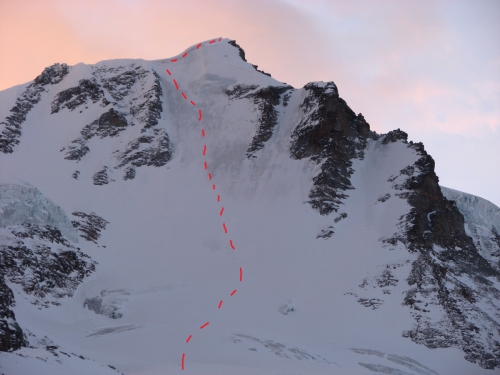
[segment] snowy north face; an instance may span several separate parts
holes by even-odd
[[[280,82],[246,61],[245,54],[235,41],[219,38],[196,44],[176,56],[154,61],[123,59],[76,65],[56,64],[45,69],[35,80],[0,92],[0,374],[226,374],[258,375],[364,374],[497,374],[500,364],[500,209],[482,198],[439,186],[433,160],[421,143],[408,142],[408,135],[399,129],[381,135],[373,131],[363,116],[352,111],[333,82],[312,82],[299,89]]]

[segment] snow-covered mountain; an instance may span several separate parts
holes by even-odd
[[[244,51],[232,40],[218,38],[194,45],[173,58],[151,61],[121,59],[71,66],[59,63],[45,69],[34,81],[0,92],[0,374],[400,374],[491,374],[500,367],[500,209],[484,199],[439,186],[432,158],[421,143],[412,143],[400,129],[381,135],[371,130],[362,115],[351,111],[333,82],[311,82],[299,90],[276,80],[245,60]]]

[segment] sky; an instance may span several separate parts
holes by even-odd
[[[442,185],[480,196],[500,206],[500,24],[500,0],[403,1],[373,0],[328,1],[272,0],[185,0],[181,1],[159,0],[0,0],[0,90],[33,80],[45,67],[57,62],[73,65],[82,62],[89,64],[108,59],[125,58],[160,59],[172,56],[194,44],[215,37],[225,37],[236,40],[246,53],[247,60],[281,81],[299,88],[312,81],[335,81],[340,95],[356,113],[362,113],[373,130],[383,134],[398,127],[409,134],[409,140],[423,143],[436,162],[436,171]]]

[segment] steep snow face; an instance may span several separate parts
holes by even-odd
[[[483,257],[498,271],[500,271],[500,209],[489,201],[476,196],[441,186],[441,190],[446,198],[455,202],[458,208],[464,217],[465,223],[464,223],[466,232],[473,240],[476,247]]]
[[[75,268],[70,281],[72,298],[44,298],[46,308],[38,309],[17,264],[6,266],[16,277],[5,277],[17,304],[8,306],[33,347],[18,352],[27,358],[21,367],[11,353],[0,357],[6,372],[42,367],[48,373],[57,373],[58,356],[64,356],[61,367],[72,374],[77,354],[83,356],[81,372],[100,372],[88,358],[114,366],[126,374],[190,373],[205,374],[274,374],[280,373],[347,374],[391,373],[396,374],[481,374],[499,364],[495,350],[496,334],[488,335],[498,320],[490,302],[498,293],[498,276],[474,254],[474,245],[465,234],[462,215],[440,194],[432,160],[421,144],[411,143],[400,129],[381,136],[372,132],[361,114],[355,114],[341,98],[334,82],[312,82],[299,90],[279,82],[244,61],[244,53],[234,41],[218,39],[200,43],[167,60],[115,60],[69,67],[63,80],[50,84],[19,126],[18,141],[0,157],[0,183],[34,185],[71,217],[71,224],[82,239],[77,246],[56,236],[40,247],[54,230],[44,227],[35,231],[26,223],[4,228],[6,245],[1,252],[13,259],[23,245],[30,250],[30,260],[54,260],[62,252],[73,251]],[[475,284],[464,285],[475,277],[490,284],[478,295]],[[22,88],[2,94],[13,104]],[[28,231],[34,237],[19,245]],[[186,372],[180,369],[184,353]],[[43,276],[62,275],[51,271]]]

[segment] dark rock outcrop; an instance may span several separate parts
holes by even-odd
[[[253,100],[260,113],[259,120],[259,126],[255,135],[247,151],[247,158],[256,157],[255,153],[264,147],[264,143],[270,139],[273,133],[274,128],[278,122],[278,112],[275,107],[279,105],[282,94],[289,90],[294,89],[290,86],[278,87],[269,86],[249,95]]]
[[[308,93],[300,106],[303,114],[301,120],[292,133],[291,154],[292,158],[297,159],[310,158],[313,162],[322,163],[320,173],[313,179],[314,185],[309,195],[309,203],[323,215],[327,215],[338,210],[341,201],[348,196],[344,192],[352,188],[350,177],[353,172],[352,167],[352,158],[363,158],[367,138],[375,136],[361,114],[356,115],[339,96],[336,85],[331,81],[325,84],[309,83],[304,88]]]
[[[78,161],[82,159],[90,150],[84,138],[79,138],[77,139],[72,141],[72,142],[68,147],[68,151],[66,151],[65,156],[66,154],[65,159],[70,160],[74,160]]]
[[[22,127],[22,123],[26,120],[27,115],[32,108],[40,101],[42,93],[46,91],[45,86],[59,83],[69,72],[69,67],[65,64],[57,63],[49,67],[45,68],[43,72],[30,84],[16,101],[14,107],[10,110],[11,114],[4,121],[0,122],[0,129],[3,127],[0,134],[0,151],[4,153],[12,153],[15,147],[20,141]]]
[[[129,142],[125,150],[119,156],[120,163],[116,168],[121,168],[130,164],[135,167],[139,167],[145,165],[159,167],[164,165],[171,159],[173,152],[173,148],[167,133],[162,129],[154,129],[153,134],[149,136],[144,135]],[[129,176],[133,176],[130,173]]]
[[[105,112],[96,120],[84,127],[81,132],[81,137],[73,141],[71,145],[68,146],[68,149],[65,154],[65,159],[70,160],[76,160],[78,161],[89,152],[88,141],[94,137],[102,139],[106,137],[117,137],[121,131],[125,130],[128,124],[124,115],[112,108]]]
[[[80,80],[78,86],[65,90],[57,94],[51,106],[51,113],[57,113],[62,109],[67,108],[72,111],[79,106],[85,104],[90,99],[93,104],[105,97],[101,86],[94,77],[90,79],[84,79]],[[110,103],[103,101],[104,106]]]
[[[247,62],[245,55],[245,53],[243,49],[237,44],[235,40],[232,40],[228,42],[228,43],[238,49],[239,53],[239,55],[243,61]]]
[[[123,99],[131,94],[133,90],[132,89],[135,84],[144,82],[149,73],[150,72],[137,65],[133,64],[127,67],[123,66],[112,68],[105,66],[95,68],[94,75],[98,77],[105,89],[117,103],[123,101]]]
[[[58,305],[57,299],[73,295],[74,291],[84,278],[95,270],[95,263],[87,255],[83,253],[64,237],[58,229],[48,226],[41,226],[27,224],[20,226],[6,227],[11,236],[4,237],[4,244],[0,246],[2,275],[11,282],[21,285],[25,293],[34,297],[31,303],[45,307],[52,305]]]
[[[97,172],[93,175],[93,183],[94,185],[98,185],[100,186],[108,184],[111,180],[108,174],[109,168],[105,166],[103,169]]]
[[[229,41],[228,43],[238,49],[239,53],[239,55],[242,59],[243,61],[247,62],[244,50],[237,44],[235,40],[231,40],[233,41]],[[271,74],[270,74],[258,69],[258,65],[251,64],[255,70],[261,73],[270,77],[271,77]]]
[[[51,66],[44,69],[44,70],[40,75],[35,78],[34,83],[36,85],[42,86],[51,85],[57,84],[62,81],[65,76],[69,73],[69,66],[64,63],[62,64],[56,63]]]
[[[260,87],[256,85],[236,85],[231,88],[232,89],[225,90],[225,94],[231,99],[240,99],[246,97],[249,92],[254,92]]]
[[[97,240],[101,237],[101,231],[106,229],[106,225],[110,223],[104,219],[93,212],[89,214],[82,212],[73,212],[72,215],[80,218],[71,222],[79,233],[81,237],[89,241],[93,242],[97,244]]]
[[[84,277],[93,272],[96,264],[75,245],[77,234],[62,209],[44,196],[35,188],[12,184],[0,185],[0,254],[0,351],[12,351],[28,344],[22,330],[17,323],[12,309],[15,303],[13,294],[7,283],[19,285],[29,301],[41,308],[59,304],[58,299],[71,296]]]
[[[129,167],[125,169],[125,174],[123,178],[124,180],[133,179],[135,178],[136,172],[135,168],[131,167]]]
[[[155,71],[151,71],[155,78],[153,85],[143,94],[137,104],[130,107],[130,114],[132,115],[132,119],[137,121],[137,124],[144,126],[141,132],[145,133],[147,129],[157,126],[163,110],[161,97],[163,94],[160,82],[160,77]],[[134,120],[131,125],[135,125]]]
[[[15,350],[28,345],[28,343],[22,330],[16,321],[14,312],[12,310],[15,304],[12,290],[6,285],[4,275],[5,270],[2,270],[3,266],[3,260],[0,260],[0,265],[2,266],[0,269],[0,351],[4,351],[6,352]]]

